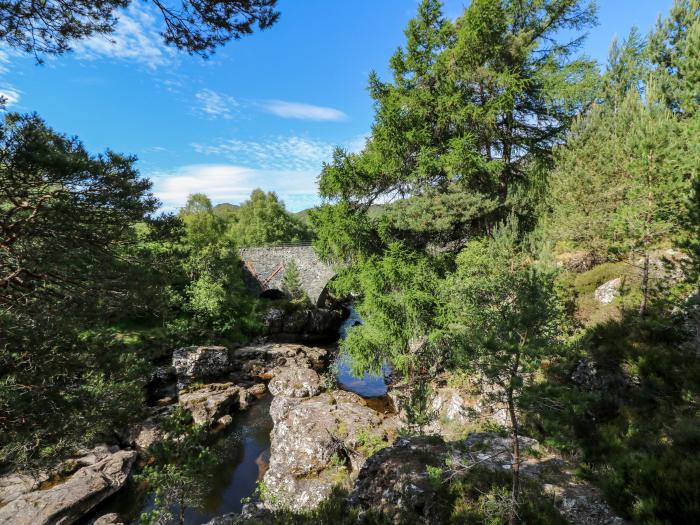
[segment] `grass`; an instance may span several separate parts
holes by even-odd
[[[584,327],[591,327],[607,321],[620,319],[625,309],[632,308],[638,303],[640,295],[640,278],[638,269],[624,262],[609,262],[598,265],[590,270],[582,273],[564,272],[561,277],[562,283],[569,289],[575,298],[576,306],[576,317]],[[620,289],[620,295],[608,304],[602,304],[593,296],[598,287],[617,278],[622,278],[622,285]]]

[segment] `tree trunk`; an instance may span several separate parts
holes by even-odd
[[[178,513],[179,511],[178,519],[179,525],[185,525],[185,509],[186,511],[185,503],[185,499],[184,495],[181,494],[179,498],[178,507]]]
[[[652,238],[651,233],[652,223],[654,216],[654,200],[652,171],[655,167],[654,157],[651,153],[648,159],[650,166],[646,174],[646,185],[647,189],[646,204],[646,208],[644,220],[644,231],[642,243],[644,248],[644,257],[642,281],[642,298],[639,310],[639,316],[642,318],[646,316],[648,307],[649,285],[649,255]]]
[[[642,273],[642,297],[639,310],[639,316],[643,318],[646,315],[648,306],[649,282],[649,251],[645,250],[643,266]]]
[[[517,525],[519,521],[518,514],[519,495],[520,485],[520,450],[518,437],[519,431],[517,419],[515,410],[512,387],[509,387],[507,394],[508,409],[511,425],[512,449],[512,479],[511,502],[509,525]]]
[[[511,424],[512,454],[511,468],[512,474],[511,504],[509,521],[509,525],[517,525],[519,522],[518,512],[520,483],[520,450],[518,437],[519,433],[519,429],[514,398],[514,385],[519,373],[519,366],[522,348],[525,344],[527,340],[527,332],[521,339],[521,346],[518,346],[515,355],[515,360],[511,369],[510,378],[506,394],[509,415]]]

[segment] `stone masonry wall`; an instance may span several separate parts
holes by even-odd
[[[319,259],[312,246],[281,246],[279,247],[252,247],[240,249],[239,254],[244,263],[247,285],[252,292],[260,294],[266,290],[274,289],[284,291],[282,281],[287,266],[292,260],[296,264],[303,289],[313,304],[317,304],[327,284],[335,276],[335,271]]]

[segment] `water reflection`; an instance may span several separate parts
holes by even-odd
[[[375,397],[381,397],[386,395],[388,390],[386,378],[391,374],[391,368],[387,362],[383,363],[381,371],[378,373],[365,372],[360,376],[353,375],[353,366],[352,359],[348,353],[340,353],[336,361],[337,373],[337,381],[341,388],[355,393],[361,396],[370,398]],[[353,327],[362,323],[362,319],[351,304],[348,308],[350,313],[339,329],[339,335],[341,339],[346,339],[349,330]]]
[[[201,525],[222,514],[240,512],[242,507],[241,499],[252,495],[256,487],[256,482],[261,479],[267,469],[269,461],[270,433],[273,426],[269,411],[272,396],[268,394],[262,399],[253,404],[247,411],[236,413],[230,429],[211,447],[220,460],[214,469],[201,510],[188,509],[185,514],[185,525]],[[90,523],[94,518],[115,511],[127,524],[137,524],[140,515],[153,509],[153,499],[138,489],[133,481],[129,481],[127,486],[94,510],[80,523]]]

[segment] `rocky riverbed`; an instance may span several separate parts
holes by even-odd
[[[498,470],[510,469],[510,440],[494,433],[466,433],[477,418],[502,425],[503,413],[487,404],[472,385],[452,385],[436,379],[431,407],[437,417],[428,430],[435,437],[400,437],[405,425],[402,403],[407,391],[395,384],[384,397],[366,398],[340,387],[327,375],[333,352],[321,347],[266,342],[232,349],[219,346],[194,346],[175,349],[171,365],[156,370],[151,380],[151,414],[139,425],[119,432],[119,445],[99,446],[52,471],[29,476],[13,475],[0,478],[0,525],[94,523],[100,525],[127,523],[148,507],[148,502],[132,502],[131,512],[126,512],[125,492],[112,496],[125,485],[138,456],[161,437],[158,421],[177,404],[190,411],[195,422],[223,435],[220,446],[241,451],[228,459],[215,474],[205,511],[187,513],[187,524],[242,522],[246,516],[262,516],[278,507],[299,511],[318,505],[338,486],[345,488],[355,507],[380,513],[396,522],[413,519],[430,524],[435,489],[429,480],[428,467],[441,469],[447,476],[458,467],[468,471],[471,465]],[[596,489],[573,476],[574,467],[559,457],[541,449],[535,441],[523,437],[523,450],[539,450],[538,454],[526,454],[522,472],[549,492],[564,518],[571,523],[590,525],[623,523],[604,502]],[[265,499],[242,506],[240,499],[253,493],[257,481],[264,481]],[[226,441],[233,431],[240,434],[238,442]]]

